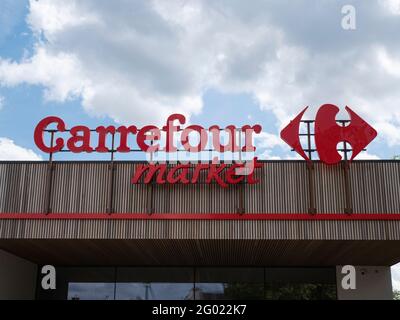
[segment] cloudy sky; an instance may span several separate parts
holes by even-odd
[[[361,158],[392,158],[400,153],[400,0],[289,0],[269,1],[213,0],[207,1],[185,0],[168,1],[98,0],[0,0],[0,159],[40,159],[45,157],[34,145],[32,135],[36,123],[46,115],[62,116],[69,124],[86,124],[92,127],[102,124],[161,124],[171,112],[183,112],[193,123],[226,125],[230,124],[259,123],[264,127],[257,150],[264,158],[281,159],[293,157],[289,149],[278,139],[279,130],[305,106],[311,106],[305,115],[312,119],[320,104],[333,103],[343,108],[347,104],[379,131],[378,137]],[[342,27],[343,5],[352,5],[356,11],[355,30],[347,30]],[[396,283],[400,288],[400,273]]]

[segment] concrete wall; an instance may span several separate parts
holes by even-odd
[[[390,267],[382,266],[355,266],[356,272],[356,290],[349,289],[344,291],[341,284],[342,280],[345,275],[341,273],[342,266],[337,266],[336,270],[337,280],[337,292],[338,300],[392,300],[393,297]]]
[[[9,299],[16,299],[20,300],[34,299],[35,295],[37,271],[37,265],[4,251],[0,250],[0,300]]]

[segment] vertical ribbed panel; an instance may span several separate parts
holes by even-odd
[[[317,212],[324,213],[340,213],[344,212],[345,206],[345,186],[344,173],[341,164],[329,166],[322,163],[314,163],[314,168],[315,194]]]
[[[363,213],[377,212],[378,213],[400,213],[400,162],[386,162],[372,161],[370,162],[355,162],[351,165],[350,174],[351,189],[352,193],[354,212]]]
[[[72,162],[64,162],[60,163],[54,163],[53,179],[51,203],[51,212],[79,213],[91,212],[95,213],[106,212],[107,206],[107,199],[109,184],[109,171],[107,163],[97,162],[84,163]]]
[[[244,185],[245,193],[245,212],[254,213],[260,213],[264,212],[273,213],[296,213],[308,211],[308,195],[307,170],[305,162],[285,162],[285,165],[279,162],[273,162],[269,163],[263,163],[263,168],[257,169],[255,177],[260,183],[253,185]]]
[[[310,196],[307,165],[301,161],[263,162],[263,167],[256,170],[255,178],[261,182],[254,185],[243,184],[223,188],[216,184],[206,184],[204,171],[198,184],[155,185],[131,184],[131,178],[138,163],[130,162],[115,162],[114,167],[113,192],[113,213],[145,213],[151,210],[157,213],[229,213],[236,214],[241,203],[245,213],[308,213]],[[55,213],[94,213],[107,211],[109,197],[111,173],[108,162],[55,162],[54,166],[51,193],[51,211]],[[400,213],[400,162],[388,161],[356,161],[350,164],[349,175],[349,184],[353,213]],[[0,212],[20,213],[18,212],[39,213],[46,212],[46,200],[48,169],[47,163],[12,163],[2,162],[0,166]],[[346,206],[346,194],[344,170],[341,165],[329,166],[316,162],[312,173],[315,186],[315,205],[318,213],[343,213]]]
[[[45,211],[45,199],[47,179],[47,163],[0,163],[0,212],[22,212],[41,213]]]
[[[118,162],[114,164],[115,168],[114,183],[113,208],[115,213],[130,213],[134,212],[139,213],[146,213],[147,198],[147,194],[149,191],[149,186],[142,184],[132,184],[131,179],[135,170],[135,167],[139,164],[131,163],[118,163]]]
[[[400,240],[400,221],[333,221],[319,220],[315,221],[281,220],[245,220],[241,221],[229,220],[102,220],[63,220],[0,220],[0,239],[228,239],[299,240]]]

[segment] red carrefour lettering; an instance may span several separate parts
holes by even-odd
[[[174,145],[174,133],[179,131],[180,130],[180,126],[174,126],[173,124],[174,120],[178,120],[180,124],[185,124],[186,120],[185,116],[181,114],[173,114],[168,117],[167,121],[167,125],[163,127],[163,131],[167,132],[166,133],[166,145],[164,149],[164,151],[169,152],[175,152],[178,150],[177,149]]]
[[[240,151],[239,142],[235,134],[240,131],[245,133],[244,146],[242,152],[255,151],[252,139],[254,133],[261,133],[261,125],[256,125],[252,126],[246,125],[241,128],[237,128],[231,125],[223,129],[216,125],[210,126],[208,130],[199,125],[190,125],[182,129],[180,125],[186,124],[186,119],[184,115],[180,114],[173,114],[167,118],[167,124],[161,129],[153,125],[146,125],[140,129],[133,125],[129,126],[121,126],[117,129],[113,126],[99,126],[94,130],[90,130],[87,126],[79,125],[75,126],[68,130],[63,120],[57,117],[48,117],[39,122],[35,130],[34,137],[36,145],[44,152],[51,153],[59,151],[64,147],[65,140],[57,136],[55,146],[47,146],[44,140],[43,134],[51,124],[55,124],[58,128],[53,133],[69,131],[70,136],[66,141],[66,145],[69,150],[75,153],[96,151],[102,153],[111,151],[112,147],[107,145],[108,137],[112,137],[114,141],[115,137],[119,138],[119,145],[118,141],[114,142],[116,147],[113,151],[120,152],[130,152],[134,147],[129,147],[128,138],[132,135],[136,136],[136,142],[141,151],[150,153],[161,151],[169,153],[178,151],[173,141],[180,141],[184,150],[194,153],[203,152],[208,144],[209,137],[209,133],[211,133],[212,150],[219,152],[236,152]],[[221,131],[225,131],[229,136],[228,142],[223,145],[221,143]],[[196,142],[190,141],[192,132],[197,133]],[[165,140],[165,147],[154,141],[160,142]],[[173,124],[178,120],[178,124]],[[180,133],[180,137],[176,136]]]
[[[159,149],[159,145],[154,145],[150,146],[145,143],[145,141],[152,141],[159,140],[161,136],[160,131],[156,126],[149,125],[142,128],[139,132],[137,136],[137,143],[140,149],[144,151],[145,152],[154,152],[158,150]]]
[[[130,150],[129,146],[128,145],[128,134],[130,133],[135,135],[136,133],[137,135],[137,127],[135,126],[130,126],[128,127],[124,126],[120,126],[117,130],[117,131],[120,135],[120,141],[119,146],[116,150],[119,152],[129,152]]]
[[[255,146],[253,144],[253,133],[255,133],[259,134],[263,128],[259,125],[252,126],[246,125],[244,126],[243,126],[241,130],[245,133],[245,144],[242,148],[242,151],[247,152],[252,152],[256,150]]]
[[[56,124],[57,130],[61,132],[66,130],[65,124],[63,120],[57,117],[53,116],[49,116],[41,120],[36,127],[34,133],[34,139],[35,143],[42,152],[48,153],[52,153],[60,151],[64,146],[64,140],[61,138],[57,138],[53,147],[48,147],[44,142],[44,133],[47,128],[50,124]]]
[[[219,152],[235,152],[239,151],[239,147],[237,144],[235,132],[236,131],[236,127],[232,125],[226,127],[225,130],[229,136],[229,140],[228,141],[225,145],[221,145],[221,130],[219,126],[215,125],[209,128],[209,130],[212,134],[212,138],[214,149]]]
[[[105,126],[100,126],[96,128],[96,131],[99,135],[98,141],[98,145],[95,150],[98,152],[102,153],[104,152],[108,152],[109,150],[106,146],[106,136],[107,134],[111,134],[114,135],[115,133],[115,127],[113,126],[103,127]]]
[[[191,125],[184,129],[182,133],[181,140],[182,145],[186,151],[195,152],[199,152],[205,149],[206,146],[208,141],[208,137],[207,133],[204,129],[203,127],[196,125]],[[199,135],[199,141],[196,146],[192,146],[189,141],[189,134],[192,132],[197,132]]]
[[[89,128],[85,126],[74,126],[70,131],[71,136],[68,140],[67,142],[67,146],[71,152],[75,153],[84,152],[91,152],[94,150],[93,149],[90,145],[90,137],[91,133]],[[80,146],[76,146],[79,142]]]

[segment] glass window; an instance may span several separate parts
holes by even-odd
[[[193,299],[193,268],[155,268],[150,267],[146,268],[117,268],[116,299],[121,300],[189,300]]]
[[[336,299],[336,277],[334,268],[266,268],[265,298],[273,300],[332,300]]]
[[[56,267],[56,290],[42,290],[40,284],[38,287],[38,299],[55,300],[107,300],[114,299],[115,283],[115,268],[67,267],[69,268],[60,267]]]
[[[56,267],[56,290],[42,290],[39,282],[37,299],[102,300],[179,300],[258,299],[289,300],[330,300],[336,299],[336,277],[335,268],[277,268],[237,267],[202,267],[198,268],[178,267],[103,267],[98,268],[86,267]]]
[[[264,273],[263,268],[198,268],[196,271],[195,294],[195,299],[198,300],[239,299],[262,299],[264,290]]]
[[[73,282],[69,282],[68,285],[68,295],[67,299],[70,300],[114,300],[114,293],[115,283],[99,283]]]

